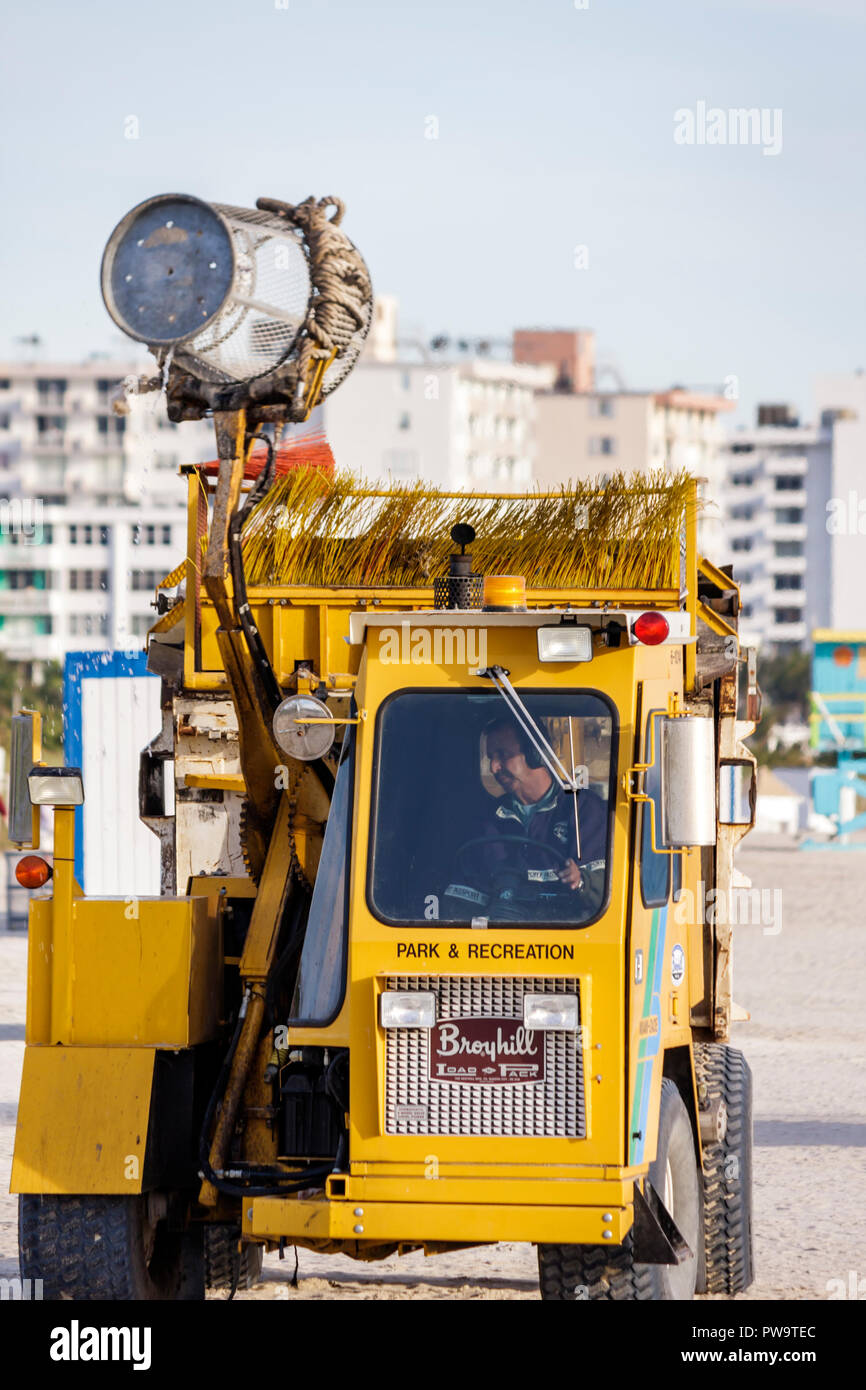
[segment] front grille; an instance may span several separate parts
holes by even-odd
[[[425,1029],[395,1028],[387,1029],[385,1131],[397,1135],[468,1135],[562,1137],[583,1138],[586,1134],[583,1071],[580,1044],[581,1031],[544,1031],[534,1036],[544,1041],[544,1077],[541,1081],[501,1084],[442,1082],[430,1078],[430,1032]],[[577,979],[444,976],[400,976],[387,978],[388,990],[434,992],[437,1022],[461,1018],[523,1019],[523,996],[530,992],[579,994]]]

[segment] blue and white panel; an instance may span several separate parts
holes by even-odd
[[[143,896],[160,894],[160,850],[158,838],[138,819],[139,753],[161,729],[160,680],[146,671],[146,653],[88,651],[67,653],[64,670],[64,736],[66,764],[82,766],[85,804],[76,811],[76,878],[86,893],[93,896]]]

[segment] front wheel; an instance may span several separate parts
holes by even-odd
[[[118,1301],[196,1300],[204,1299],[204,1272],[200,1233],[172,1230],[146,1196],[80,1196],[27,1194],[19,1197],[19,1245],[21,1278],[42,1281],[42,1296],[47,1300]]]
[[[694,1139],[690,1119],[674,1082],[666,1079],[662,1083],[656,1160],[650,1165],[648,1178],[693,1253],[683,1264],[669,1266],[641,1263],[634,1260],[633,1233],[629,1232],[621,1246],[579,1245],[538,1245],[540,1291],[543,1300],[586,1301],[633,1301],[688,1300],[694,1297],[697,1274],[697,1253],[700,1236],[700,1195]]]
[[[205,1280],[207,1288],[217,1290],[249,1290],[260,1281],[263,1259],[263,1246],[246,1242],[240,1249],[240,1228],[221,1225],[207,1225],[204,1232]]]

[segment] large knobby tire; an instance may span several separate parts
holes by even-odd
[[[206,1226],[204,1236],[205,1280],[207,1288],[215,1290],[249,1290],[260,1281],[263,1257],[263,1246],[245,1242],[240,1252],[238,1248],[240,1233],[238,1228],[220,1224]]]
[[[669,1211],[693,1253],[684,1264],[673,1266],[639,1263],[634,1260],[632,1231],[620,1246],[580,1245],[538,1245],[541,1299],[577,1301],[629,1301],[690,1300],[694,1295],[697,1276],[697,1251],[700,1234],[700,1193],[694,1138],[689,1117],[674,1081],[662,1081],[657,1154],[647,1177]]]
[[[752,1217],[752,1074],[744,1055],[738,1050],[723,1044],[711,1044],[695,1046],[695,1069],[699,1092],[705,1087],[707,1099],[713,1104],[723,1102],[727,1112],[727,1130],[721,1143],[703,1146],[703,1258],[698,1291],[731,1295],[749,1288],[754,1276]]]
[[[43,1280],[42,1296],[47,1300],[120,1301],[198,1300],[204,1298],[204,1273],[200,1236],[170,1229],[165,1221],[149,1222],[145,1196],[79,1196],[30,1194],[19,1197],[19,1251],[21,1279]]]

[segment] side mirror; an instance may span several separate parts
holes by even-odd
[[[29,791],[28,778],[31,771],[41,758],[41,715],[36,712],[24,712],[12,717],[10,763],[8,830],[10,840],[19,847],[39,848],[39,808],[32,805]]]
[[[663,847],[676,849],[716,844],[716,772],[714,723],[711,719],[692,715],[660,716],[659,721],[661,764],[661,815],[660,840]]]

